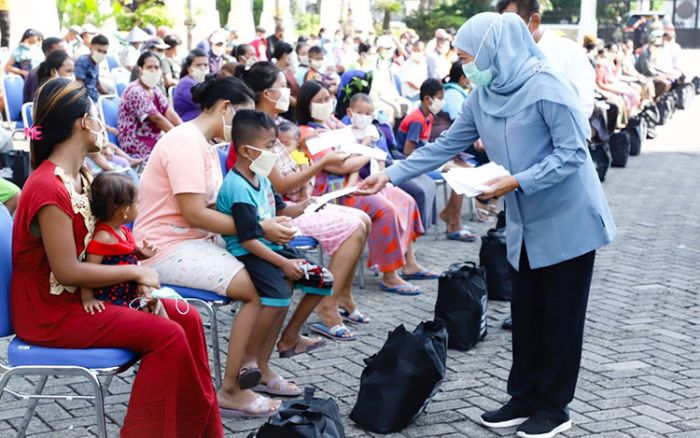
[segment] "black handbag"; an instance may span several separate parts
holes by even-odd
[[[607,172],[611,165],[612,158],[609,145],[606,141],[601,143],[590,143],[588,147],[598,175],[601,182],[604,182]]]
[[[0,177],[1,177],[9,181],[22,188],[30,174],[30,161],[29,152],[17,150],[13,150],[5,153],[0,153]]]
[[[630,139],[628,134],[625,130],[615,133],[610,137],[609,144],[611,155],[611,167],[626,167],[627,162],[630,154]]]
[[[509,265],[507,258],[507,250],[505,228],[494,228],[487,231],[486,235],[482,237],[482,241],[480,251],[480,264],[484,270],[488,295],[488,300],[509,301],[512,299],[512,283]]]
[[[344,438],[345,434],[341,416],[337,403],[332,398],[324,399],[314,397],[315,387],[306,387],[304,398],[300,400],[291,400],[285,401],[275,415],[259,428],[256,434],[250,434],[249,437],[264,438]]]
[[[442,273],[439,279],[438,292],[435,308],[435,318],[444,321],[448,332],[448,347],[462,351],[467,351],[487,335],[487,319],[488,297],[483,269],[476,266],[474,262],[455,263],[446,271]]]
[[[443,323],[439,321],[421,322],[411,334],[402,324],[390,332],[385,343],[379,352],[365,360],[366,367],[362,372],[357,400],[350,414],[350,419],[362,427],[370,431],[383,434],[401,431],[409,425],[425,408],[430,399],[437,393],[446,373],[447,343],[448,333]]]

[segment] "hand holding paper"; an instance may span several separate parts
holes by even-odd
[[[465,195],[469,197],[474,197],[484,193],[491,193],[493,190],[487,183],[499,177],[510,176],[510,174],[505,168],[495,163],[491,162],[485,165],[473,168],[455,168],[441,175],[445,180],[456,193]]]
[[[316,197],[316,202],[310,205],[304,209],[304,213],[312,213],[316,212],[325,206],[329,202],[333,200],[353,193],[357,190],[356,186],[351,186],[333,192],[327,193],[317,198]]]

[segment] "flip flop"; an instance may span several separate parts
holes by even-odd
[[[478,236],[471,231],[467,228],[463,228],[461,229],[447,234],[447,239],[452,240],[464,242],[472,242],[476,241]]]
[[[310,325],[309,329],[314,332],[330,339],[341,341],[353,341],[358,338],[344,325],[340,324],[333,327],[329,328],[323,323],[315,323]]]
[[[276,376],[267,383],[265,384],[261,383],[252,388],[253,392],[264,393],[275,396],[294,397],[302,394],[303,390],[296,385],[293,381],[288,381],[280,376]]]
[[[429,270],[426,270],[411,274],[400,274],[401,278],[408,281],[421,280],[431,280],[438,279],[439,275]]]
[[[350,313],[344,308],[339,308],[339,313],[343,320],[350,323],[367,324],[371,322],[370,318],[360,312],[357,308]]]
[[[422,293],[419,289],[412,285],[408,284],[398,286],[390,287],[380,282],[379,285],[380,290],[388,293],[397,294],[403,296],[416,296]]]
[[[279,352],[279,358],[290,358],[294,356],[310,352],[318,349],[324,346],[327,342],[323,339],[319,339],[315,344],[309,345],[302,351],[296,351],[296,346],[286,350]]]
[[[248,368],[241,368],[238,375],[238,381],[240,389],[249,389],[257,385],[262,377],[262,373],[260,369],[256,367],[252,367]]]
[[[226,418],[266,418],[275,414],[279,408],[271,411],[270,406],[271,399],[263,396],[259,396],[245,408],[239,410],[219,407],[221,417]]]

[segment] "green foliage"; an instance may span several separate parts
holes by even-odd
[[[319,30],[320,26],[320,19],[318,14],[304,13],[299,13],[295,15],[296,30],[299,35],[307,35],[317,34]]]
[[[456,0],[449,2],[445,2],[430,10],[423,11],[419,11],[406,18],[406,25],[416,31],[423,40],[427,40],[432,38],[436,29],[441,28],[449,29],[450,28],[457,29],[470,17],[481,12],[492,10],[490,0]]]
[[[253,18],[255,25],[259,24],[261,15],[263,10],[263,0],[253,0]]]
[[[118,2],[115,2],[113,6],[113,14],[116,20],[118,29],[120,30],[129,31],[135,26],[143,27],[149,23],[157,27],[163,25],[171,27],[174,26],[174,19],[165,5],[160,0],[146,0],[139,3],[134,11]],[[131,0],[126,4],[132,4]]]
[[[574,24],[578,22],[580,14],[580,0],[551,0],[551,9],[547,10],[543,13],[542,18],[544,23],[570,23]]]
[[[226,24],[228,20],[228,14],[231,7],[231,0],[216,0],[216,6],[219,13],[219,24],[222,25]]]
[[[99,27],[111,15],[107,15],[100,14],[98,0],[57,0],[56,3],[58,11],[60,24],[67,27],[72,24],[77,24],[92,23]]]

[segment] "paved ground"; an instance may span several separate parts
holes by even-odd
[[[627,169],[611,169],[605,186],[619,230],[618,239],[599,253],[589,307],[582,369],[575,401],[571,405],[575,427],[564,436],[700,438],[700,328],[696,320],[700,314],[700,198],[697,189],[700,178],[700,143],[696,126],[700,116],[700,98],[690,110],[678,114],[667,126],[659,129],[659,141],[646,143],[643,156],[630,159]],[[479,437],[514,436],[512,428],[494,434],[475,423],[482,410],[493,408],[506,400],[504,389],[510,362],[510,334],[500,329],[500,322],[508,313],[507,303],[491,303],[488,338],[468,353],[449,351],[447,382],[417,422],[395,437]],[[334,396],[346,416],[354,403],[364,358],[379,350],[389,330],[402,323],[411,328],[432,316],[437,283],[423,283],[425,294],[419,298],[399,297],[378,292],[375,277],[370,276],[366,290],[356,290],[357,301],[374,320],[370,326],[359,329],[360,341],[331,344],[320,352],[295,359],[274,361],[284,374],[300,383],[316,383],[324,396]],[[94,429],[91,405],[83,400],[41,404],[28,429],[31,436],[93,437]],[[478,245],[434,240],[432,234],[420,241],[418,252],[421,263],[440,271],[456,260],[477,260]],[[106,400],[111,436],[116,436],[126,409],[133,373],[128,372],[113,382]],[[0,438],[14,436],[26,403],[6,396],[0,402]],[[50,380],[46,392],[68,394],[84,393],[89,387],[75,379]],[[229,437],[243,437],[263,423],[259,420],[225,421]],[[353,437],[373,436],[357,428],[345,417],[346,432]],[[30,388],[28,381],[14,381],[13,388]],[[230,312],[221,313],[226,328],[232,319]],[[476,223],[479,233],[490,226]]]

